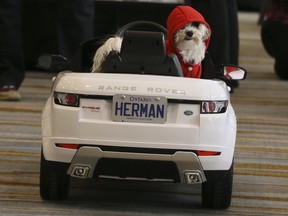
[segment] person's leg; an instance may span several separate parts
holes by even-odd
[[[264,47],[267,53],[273,57],[275,57],[275,51],[276,51],[274,46],[272,42],[272,41],[276,39],[275,36],[275,34],[278,34],[275,32],[274,23],[276,23],[270,20],[267,20],[263,22],[261,30],[261,39]]]
[[[25,72],[25,68],[23,52],[22,45],[21,26],[22,0],[1,0],[0,3],[0,88],[4,86],[13,86],[17,89],[19,88],[24,78]]]
[[[228,23],[229,41],[229,55],[230,59],[228,63],[238,65],[239,49],[239,29],[238,20],[237,5],[237,1],[235,0],[226,0],[227,4],[228,12],[228,17],[229,25]]]
[[[227,28],[228,36],[228,61],[225,63],[231,64],[238,65],[239,61],[238,62],[239,54],[239,35],[238,16],[237,1],[235,0],[226,0],[226,3],[228,15],[228,20],[227,18],[228,24]],[[235,80],[231,80],[227,83],[230,87],[234,88],[239,86],[239,82]]]
[[[275,58],[275,66],[274,66],[276,74],[280,77],[279,78],[286,80],[288,80],[288,40],[287,42],[288,34],[288,26],[281,23],[279,23],[275,25],[275,28],[277,28],[277,32],[279,33],[277,38],[275,38],[274,45],[276,50],[274,54]],[[276,34],[275,37],[277,36]]]
[[[286,54],[286,58],[282,56],[281,58],[276,58],[275,61],[274,69],[279,78],[284,80],[288,80],[288,65],[287,56]]]
[[[272,56],[275,60],[275,63],[274,68],[276,73],[279,77],[279,78],[287,80],[288,78],[288,63],[287,59],[288,53],[288,44],[287,40],[288,36],[288,30],[287,26],[281,23],[273,21],[268,19],[269,20],[264,21],[262,25],[261,32],[261,37],[263,45],[268,54]]]
[[[67,58],[71,60],[74,54],[81,43],[88,40],[93,38],[94,34],[94,0],[57,0],[58,24],[57,28],[58,32],[58,41],[59,53]]]

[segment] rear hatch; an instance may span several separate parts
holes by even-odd
[[[228,96],[226,86],[220,81],[216,81],[175,77],[140,75],[112,74],[60,73],[55,82],[54,91],[68,93],[77,94],[80,99],[78,111],[77,134],[78,138],[98,140],[100,144],[106,143],[129,146],[135,146],[135,144],[144,147],[155,147],[156,144],[161,145],[183,145],[184,149],[186,145],[193,144],[198,144],[201,113],[201,101],[218,100],[227,100]]]

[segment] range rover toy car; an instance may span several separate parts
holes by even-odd
[[[226,85],[225,81],[233,79],[238,80],[244,79],[246,72],[243,68],[229,65],[223,66],[221,73],[217,73],[213,79],[202,79],[184,78],[176,56],[165,56],[164,32],[158,31],[145,31],[133,30],[125,29],[123,41],[123,46],[136,43],[137,49],[129,48],[129,53],[113,53],[109,56],[103,67],[103,73],[81,73],[68,70],[60,72],[54,80],[52,90],[43,110],[42,119],[42,130],[43,140],[41,156],[40,187],[41,197],[46,200],[57,200],[66,199],[68,195],[70,177],[83,179],[94,178],[107,178],[131,180],[165,181],[188,184],[202,184],[202,202],[204,207],[211,208],[227,208],[230,204],[232,191],[233,169],[233,162],[237,127],[235,114],[230,101],[230,88]],[[158,48],[148,46],[152,40],[157,40]],[[137,37],[141,37],[142,43],[137,45]],[[125,45],[125,37],[129,41],[136,41]],[[145,43],[145,36],[150,42]],[[139,47],[144,48],[139,54]]]

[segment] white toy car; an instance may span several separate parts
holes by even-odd
[[[232,189],[234,151],[237,127],[235,114],[230,101],[229,88],[223,80],[228,79],[243,79],[246,73],[244,69],[232,66],[225,72],[227,66],[223,66],[223,73],[216,75],[222,79],[197,79],[181,77],[181,71],[178,60],[165,54],[163,33],[141,31],[140,35],[135,31],[127,31],[124,37],[130,37],[128,41],[137,41],[136,37],[146,37],[150,40],[160,39],[160,51],[149,50],[149,46],[143,42],[142,46],[148,48],[139,54],[140,63],[132,48],[125,54],[117,53],[108,60],[106,73],[80,73],[68,71],[60,72],[54,80],[53,88],[44,108],[42,116],[42,127],[43,141],[41,159],[40,186],[41,197],[46,200],[57,200],[67,198],[69,187],[70,176],[81,179],[94,178],[108,178],[132,180],[167,181],[176,183],[193,184],[202,183],[202,202],[204,207],[213,208],[226,208],[230,205]],[[137,51],[141,44],[137,44]]]

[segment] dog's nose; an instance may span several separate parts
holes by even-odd
[[[188,31],[187,30],[186,35],[191,38],[193,36],[193,32],[192,31]]]

